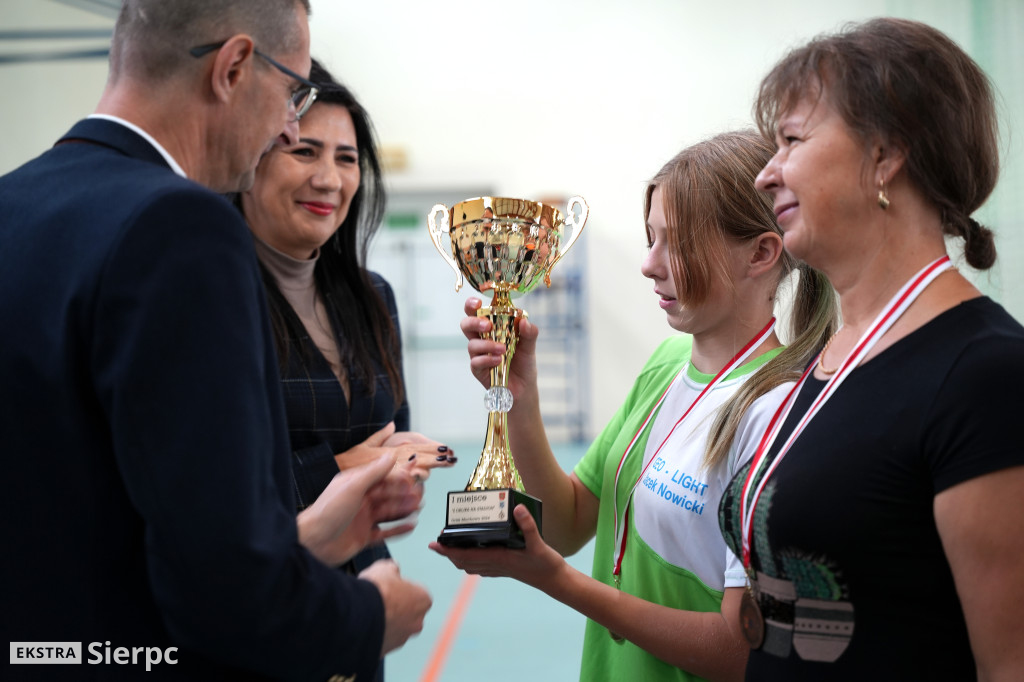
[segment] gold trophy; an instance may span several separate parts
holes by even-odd
[[[446,546],[468,547],[496,545],[522,548],[526,543],[510,512],[519,503],[525,504],[541,527],[541,500],[526,493],[510,451],[507,429],[507,414],[514,402],[508,387],[508,370],[518,342],[518,321],[528,315],[512,303],[511,296],[525,294],[542,282],[550,286],[550,271],[579,238],[590,209],[581,196],[570,198],[566,214],[545,203],[514,198],[484,197],[468,199],[452,206],[435,205],[428,216],[429,231],[435,246],[456,273],[456,292],[461,288],[464,278],[480,293],[494,292],[489,306],[479,308],[476,315],[489,318],[493,330],[484,337],[506,344],[501,364],[490,371],[490,385],[484,401],[489,412],[485,443],[476,467],[464,491],[448,492],[446,525],[437,541]],[[572,227],[571,235],[565,239],[565,227]],[[438,214],[444,215],[440,223],[435,219]]]

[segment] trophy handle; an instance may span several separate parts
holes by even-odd
[[[455,272],[457,276],[455,287],[456,293],[460,290],[463,283],[463,275],[451,252],[451,247],[450,238],[446,249],[442,244],[444,234],[450,234],[450,227],[448,214],[449,208],[443,204],[436,204],[431,210],[428,216],[428,229],[432,240],[435,246],[441,255]],[[438,212],[444,213],[444,222],[443,229],[435,222],[435,217]]]
[[[569,250],[580,236],[589,214],[589,207],[585,200],[580,196],[574,196],[568,200],[565,224],[573,226],[573,232],[571,236],[555,257],[548,269],[549,273],[554,266]],[[580,214],[578,220],[574,212],[574,205],[579,205],[580,209]]]

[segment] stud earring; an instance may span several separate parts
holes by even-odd
[[[886,210],[890,205],[890,201],[885,192],[884,180],[881,180],[879,184],[880,184],[880,188],[878,193],[877,202],[882,210]]]

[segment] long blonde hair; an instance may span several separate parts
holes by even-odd
[[[649,183],[646,189],[644,215],[648,219],[654,188],[660,188],[665,206],[673,274],[678,299],[692,305],[702,303],[718,283],[726,279],[726,249],[729,242],[746,242],[768,231],[782,236],[776,221],[771,197],[754,189],[754,179],[775,153],[774,145],[753,129],[723,133],[687,148],[667,163]],[[712,426],[702,467],[706,471],[725,461],[743,415],[758,398],[787,381],[794,381],[837,328],[838,308],[834,290],[824,275],[783,251],[775,293],[794,271],[800,271],[793,299],[787,347],[757,371],[718,412]]]

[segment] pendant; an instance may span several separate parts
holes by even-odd
[[[740,625],[742,633],[752,649],[759,649],[763,643],[765,631],[764,619],[752,589],[748,586],[741,599],[740,610]]]

